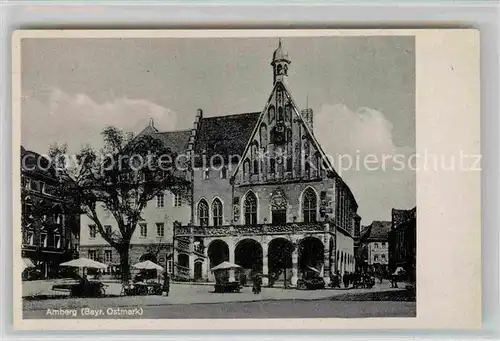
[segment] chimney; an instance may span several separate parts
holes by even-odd
[[[308,125],[312,132],[313,130],[313,109],[309,108],[308,108],[301,110],[301,115],[305,121]]]
[[[201,109],[197,109],[196,120],[197,121],[199,121],[202,117],[203,119],[203,110]]]

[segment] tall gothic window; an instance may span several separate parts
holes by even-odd
[[[274,194],[271,200],[272,222],[274,224],[286,224],[287,220],[287,201],[282,192],[281,191],[279,192]]]
[[[257,141],[256,141],[252,144],[251,151],[251,158],[253,159],[257,159],[259,156],[259,145]]]
[[[248,175],[250,171],[250,161],[247,159],[246,159],[243,164],[243,172],[245,177],[248,176]]]
[[[274,174],[276,170],[276,162],[274,158],[272,158],[268,161],[270,162],[270,167],[269,172]]]
[[[208,226],[209,220],[209,209],[206,200],[203,199],[199,202],[198,207],[198,213],[199,225],[202,226]]]
[[[309,173],[311,173],[310,170],[310,166],[309,162],[306,162],[305,165],[305,174],[306,178],[309,178],[311,174]]]
[[[321,155],[317,152],[315,158],[316,156],[315,165],[316,169],[316,173],[317,177],[320,177],[321,175],[321,166],[322,168],[321,161]]]
[[[244,204],[245,214],[245,224],[248,225],[256,225],[257,223],[257,199],[254,193],[253,192],[249,192],[246,197],[245,200]]]
[[[260,128],[260,144],[262,148],[265,148],[267,145],[267,128],[265,124],[262,124]]]
[[[303,218],[304,222],[308,223],[311,222],[316,222],[317,216],[316,218],[317,208],[317,197],[314,191],[310,188],[309,188],[305,191],[303,199]]]
[[[252,168],[251,173],[254,174],[258,174],[259,172],[259,147],[258,142],[254,141],[256,142],[252,145],[252,160],[253,158],[252,164]]]
[[[217,198],[213,201],[212,206],[213,226],[220,226],[222,225],[223,217],[223,207],[221,201]]]
[[[268,121],[271,122],[275,120],[275,107],[272,105],[271,105],[268,110]]]

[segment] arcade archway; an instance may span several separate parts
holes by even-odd
[[[299,267],[300,271],[304,271],[313,268],[319,270],[321,269],[324,263],[324,246],[321,240],[317,238],[313,237],[306,237],[300,241],[299,246]]]
[[[212,268],[225,261],[229,261],[229,248],[226,242],[219,240],[215,240],[209,244],[207,252],[209,259],[210,263],[209,264],[209,268]]]
[[[260,243],[252,239],[243,239],[236,245],[235,250],[235,263],[245,269],[248,270],[262,271],[263,259],[263,251],[262,247]]]
[[[292,242],[284,238],[275,238],[269,243],[268,250],[268,261],[270,280],[270,285],[277,281],[283,281],[286,283],[290,282],[292,275],[292,255],[294,247]]]

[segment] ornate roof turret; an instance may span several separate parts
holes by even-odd
[[[288,56],[288,53],[284,51],[280,38],[277,49],[274,51],[272,60],[271,64],[273,68],[273,83],[274,85],[277,81],[284,82],[288,74],[288,66],[291,62]]]
[[[279,39],[279,41],[278,48],[274,51],[273,55],[272,64],[279,61],[287,61],[289,64],[290,62],[290,61],[288,57],[288,53],[285,51],[284,50],[282,46],[281,39]]]

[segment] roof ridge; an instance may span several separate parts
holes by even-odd
[[[173,130],[161,131],[155,132],[158,134],[170,133],[183,132],[190,132],[191,130],[192,129],[184,128],[186,129]]]
[[[245,115],[254,115],[259,114],[262,112],[260,111],[253,111],[255,112],[250,112],[235,114],[225,115],[213,116],[203,117],[202,120],[207,119],[224,118],[235,117]]]

